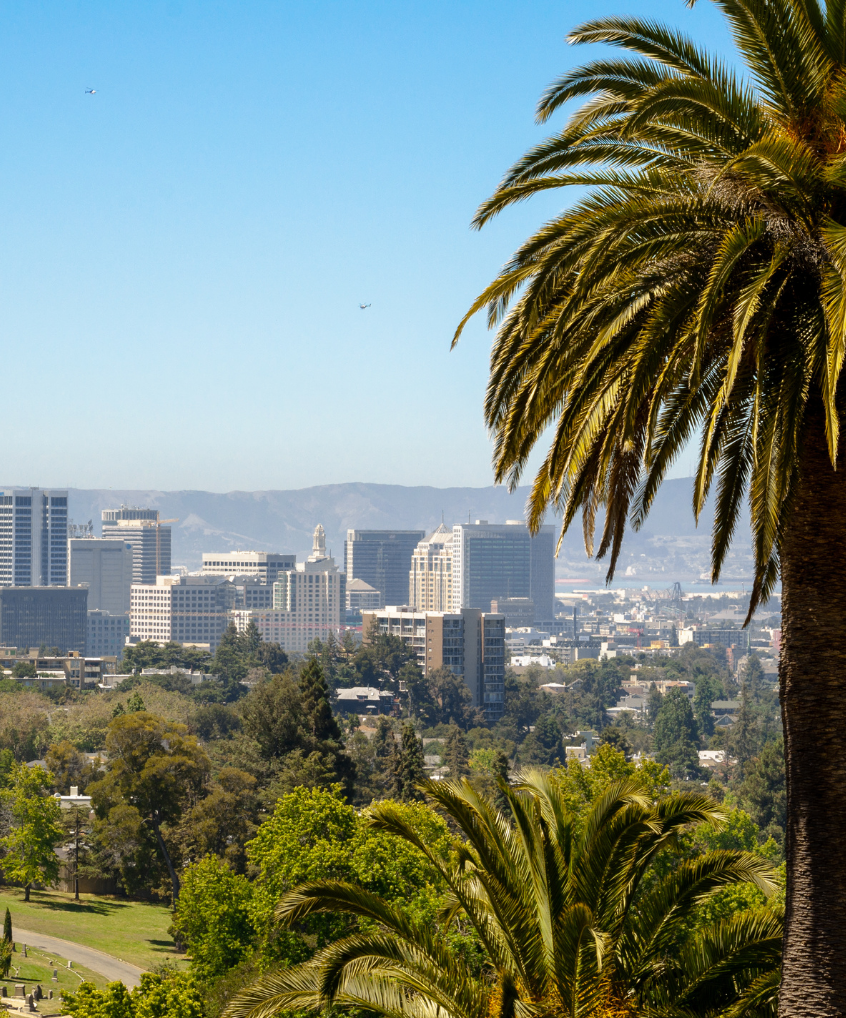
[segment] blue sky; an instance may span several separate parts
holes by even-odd
[[[468,229],[474,209],[521,151],[547,133],[532,122],[535,101],[547,82],[592,52],[564,43],[569,28],[600,13],[636,12],[676,23],[716,49],[727,50],[724,28],[705,0],[691,12],[678,2],[401,2],[257,2],[33,3],[0,5],[0,303],[6,407],[0,441],[4,483],[218,490],[298,487],[347,481],[480,486],[491,482],[490,451],[481,412],[490,339],[480,319],[451,354],[449,340],[464,310],[524,236],[567,199],[549,197],[511,211],[479,234]],[[687,455],[675,475],[689,473]]]

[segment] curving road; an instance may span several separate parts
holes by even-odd
[[[144,970],[98,950],[54,937],[25,930],[15,926],[14,932],[15,940],[19,951],[22,944],[54,954],[66,964],[68,960],[84,966],[100,974],[110,981],[121,980],[129,989],[137,985]]]

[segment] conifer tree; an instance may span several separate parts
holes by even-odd
[[[323,758],[324,764],[334,770],[336,780],[344,786],[347,795],[352,795],[355,767],[344,748],[341,729],[331,710],[330,693],[321,666],[317,660],[310,660],[302,670],[299,682],[302,705],[310,738],[305,738],[306,747],[311,753],[318,752]]]
[[[8,906],[5,911],[3,930],[3,941],[10,943],[13,941],[13,935],[11,915]]]
[[[422,743],[410,722],[403,722],[401,743],[393,758],[394,768],[394,797],[402,801],[423,800],[423,795],[416,787],[425,780],[424,759]]]
[[[469,759],[466,741],[463,733],[456,724],[451,724],[446,740],[445,749],[445,761],[449,769],[449,778],[455,780],[469,775]]]

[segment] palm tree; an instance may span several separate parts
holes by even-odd
[[[673,29],[638,18],[607,18],[587,23],[569,36],[573,43],[606,43],[628,52],[595,60],[564,75],[541,98],[538,116],[543,122],[573,98],[586,100],[561,131],[523,156],[476,215],[476,226],[539,191],[579,184],[586,191],[573,206],[531,236],[473,305],[464,321],[484,308],[497,331],[484,412],[495,441],[495,478],[516,486],[539,436],[549,427],[553,436],[529,497],[529,525],[535,529],[551,506],[563,515],[562,535],[581,509],[588,554],[600,520],[597,556],[610,553],[609,580],[613,575],[627,522],[641,526],[668,468],[689,439],[700,436],[692,506],[697,517],[715,486],[711,576],[717,580],[747,494],[750,504],[756,573],[749,613],[783,581],[780,695],[784,718],[788,798],[786,841],[788,873],[781,1013],[814,1016],[846,1013],[846,954],[840,948],[846,921],[846,868],[840,862],[846,835],[846,627],[846,475],[842,469],[846,336],[846,2],[809,0],[716,0],[734,37],[742,68],[737,74]]]
[[[235,998],[225,1013],[231,1018],[266,1018],[288,1009],[318,1010],[329,1004],[361,1008],[392,1018],[531,1018],[643,1015],[692,1016],[738,1013],[772,1014],[782,933],[781,916],[773,910],[750,911],[685,938],[697,904],[717,888],[749,880],[768,891],[772,888],[764,860],[743,852],[719,851],[681,861],[661,877],[652,864],[693,823],[719,824],[724,814],[714,801],[697,794],[677,794],[655,804],[631,778],[609,786],[583,820],[569,812],[555,776],[533,774],[516,790],[501,782],[513,820],[509,820],[467,782],[428,782],[425,790],[464,835],[453,862],[443,863],[404,821],[391,802],[369,808],[370,824],[406,840],[424,853],[450,890],[439,931],[408,919],[404,912],[358,886],[328,881],[305,884],[288,894],[278,905],[277,918],[289,925],[319,911],[345,912],[375,922],[375,931],[355,933],[324,948],[308,963],[266,975],[257,985]],[[443,937],[446,927],[460,914],[473,926],[486,954],[488,967],[478,975]]]

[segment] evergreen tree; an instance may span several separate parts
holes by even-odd
[[[242,635],[239,641],[244,652],[250,655],[257,655],[263,642],[263,639],[254,619],[251,618],[245,631]]]
[[[654,746],[657,760],[669,767],[673,776],[679,778],[692,778],[699,774],[698,751],[699,733],[688,696],[679,687],[674,687],[663,697],[663,701],[654,722]]]
[[[694,698],[694,711],[699,730],[702,736],[706,738],[714,734],[714,720],[711,708],[712,702],[720,697],[714,695],[718,692],[711,677],[702,675],[696,678]]]
[[[322,757],[324,765],[334,771],[334,780],[343,784],[347,796],[352,794],[355,768],[343,745],[341,728],[333,714],[330,704],[330,693],[320,663],[314,658],[302,670],[299,683],[302,707],[307,730],[304,747],[310,759],[315,752]],[[312,758],[312,765],[316,768],[316,763]]]
[[[135,690],[130,696],[126,702],[125,711],[129,713],[136,713],[145,711],[145,704],[139,693]],[[113,716],[118,716],[114,713],[113,711]]]
[[[469,760],[466,740],[462,731],[457,725],[451,723],[445,745],[445,763],[449,766],[449,779],[459,779],[469,775]]]
[[[425,780],[424,759],[422,743],[410,722],[403,722],[400,747],[393,753],[394,773],[394,797],[402,801],[422,800],[424,796],[416,787]]]
[[[750,654],[746,659],[743,671],[743,683],[746,687],[750,700],[755,704],[759,704],[760,702],[765,680],[765,675],[760,660],[756,654]]]
[[[651,731],[654,727],[655,721],[661,708],[663,701],[663,696],[658,690],[654,682],[650,684],[647,706],[648,724]]]
[[[390,794],[393,777],[393,759],[396,749],[396,741],[393,726],[390,719],[384,716],[380,716],[377,721],[376,730],[373,739],[374,767],[374,782],[383,790],[386,795]]]
[[[741,686],[740,705],[730,732],[730,747],[737,760],[743,774],[745,766],[755,753],[757,741],[756,736],[756,722],[750,702],[748,689],[745,680]]]
[[[13,935],[11,915],[8,906],[5,911],[3,930],[3,941],[10,943],[13,941]]]

